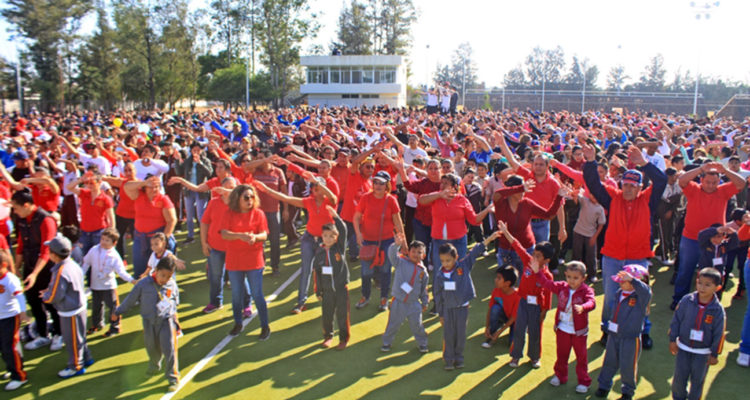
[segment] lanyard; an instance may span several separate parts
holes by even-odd
[[[157,285],[156,280],[156,273],[155,273],[151,275],[153,281],[154,287],[155,287],[160,301],[164,301],[164,297],[161,293],[161,288]]]
[[[414,283],[418,268],[417,264],[414,264],[414,268],[413,273],[411,277],[409,285],[413,288]],[[404,299],[404,303],[405,302],[408,300],[409,294],[410,293],[407,293]]]
[[[702,319],[705,311],[706,311],[707,305],[705,306],[701,306],[699,302],[699,308],[698,312],[696,316],[695,325],[695,330],[700,330],[701,324]],[[695,341],[692,341],[691,339],[691,343]]]
[[[627,300],[630,296],[632,293],[626,296],[621,300],[619,301],[613,318],[613,322],[617,323],[617,319],[620,307],[623,301]]]

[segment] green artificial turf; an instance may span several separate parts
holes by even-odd
[[[401,328],[390,353],[380,352],[381,337],[387,322],[387,312],[379,313],[374,300],[363,310],[353,308],[360,295],[359,264],[350,265],[353,281],[349,287],[351,310],[351,339],[346,350],[323,349],[319,301],[311,294],[308,310],[299,315],[289,314],[296,302],[298,279],[294,280],[269,306],[272,335],[268,341],[258,342],[259,322],[256,318],[173,397],[177,399],[261,399],[376,398],[381,399],[444,398],[493,399],[502,397],[510,399],[592,399],[603,358],[603,347],[598,344],[602,294],[601,283],[596,284],[597,308],[590,314],[589,369],[594,382],[588,395],[575,394],[575,356],[571,355],[569,382],[557,389],[549,385],[555,359],[553,315],[549,314],[544,322],[542,368],[534,371],[525,357],[517,369],[510,368],[506,333],[490,350],[481,348],[487,304],[493,283],[495,262],[494,253],[480,261],[472,273],[478,296],[471,304],[464,370],[444,372],[441,357],[442,332],[437,318],[425,313],[424,323],[429,335],[429,354],[419,354],[407,323]],[[24,399],[40,398],[59,399],[157,399],[166,393],[167,383],[163,376],[145,377],[146,358],[138,312],[135,308],[123,319],[121,335],[105,339],[100,331],[89,338],[89,345],[96,362],[85,375],[65,380],[57,379],[56,372],[65,367],[67,350],[54,353],[45,348],[25,353],[25,363],[30,383],[5,398]],[[205,261],[198,242],[186,247],[181,245],[177,255],[187,261],[187,270],[177,273],[181,299],[179,318],[185,336],[179,340],[179,362],[182,375],[186,375],[231,329],[231,291],[225,287],[225,307],[207,316],[201,312],[208,300]],[[651,309],[653,349],[642,353],[636,399],[669,399],[674,359],[669,353],[666,333],[671,317],[670,304],[673,287],[668,284],[671,268],[652,266],[654,297]],[[749,371],[736,365],[740,331],[747,300],[733,301],[728,294],[723,302],[728,311],[727,340],[718,365],[710,368],[704,391],[706,399],[747,399]],[[297,270],[300,264],[299,247],[282,251],[281,276],[273,277],[268,269],[264,278],[264,292],[267,297]],[[619,380],[615,380],[610,398],[619,398]],[[121,300],[129,291],[132,285],[120,284]],[[736,279],[727,291],[733,295]],[[379,291],[373,290],[373,300]]]

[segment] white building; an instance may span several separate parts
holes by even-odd
[[[387,105],[391,107],[401,107],[406,105],[406,68],[403,56],[387,55],[362,56],[358,55],[334,55],[330,56],[301,56],[301,65],[306,67],[306,83],[301,85],[300,92],[307,95],[307,101],[309,106],[346,106],[350,107]]]

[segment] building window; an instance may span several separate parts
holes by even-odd
[[[360,97],[358,94],[344,94],[343,93],[342,98],[347,99],[356,99]]]
[[[363,94],[362,97],[364,99],[375,99],[379,98],[379,95],[377,94]]]
[[[344,84],[350,84],[351,82],[351,76],[350,71],[351,73],[351,68],[349,67],[342,67],[341,70],[341,83]]]
[[[328,68],[324,67],[308,67],[307,74],[307,83],[314,84],[328,84]]]
[[[362,70],[358,67],[352,67],[352,74],[351,83],[356,84],[361,84],[362,82]]]
[[[374,72],[373,67],[365,67],[363,68],[362,79],[362,83],[366,84],[370,84],[374,83]]]
[[[341,82],[341,73],[340,69],[336,68],[332,68],[330,71],[330,83],[336,83],[336,84]]]
[[[393,67],[386,67],[381,73],[381,80],[380,78],[381,83],[395,83],[396,79],[396,69]]]

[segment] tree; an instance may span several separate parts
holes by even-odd
[[[694,88],[695,80],[691,76],[689,71],[686,71],[683,75],[681,72],[681,68],[678,68],[674,75],[672,83],[668,85],[667,90],[673,92],[681,92],[688,91]]]
[[[379,23],[382,35],[381,46],[375,50],[375,54],[384,54],[403,55],[407,53],[411,43],[411,24],[416,20],[417,16],[415,8],[411,0],[381,0],[381,5],[378,23]]]
[[[607,89],[619,91],[623,89],[625,81],[630,78],[628,75],[626,75],[624,66],[620,65],[616,65],[610,69],[610,71],[607,77]]]
[[[504,77],[504,87],[508,89],[519,89],[526,88],[527,84],[523,69],[520,64],[506,73]]]
[[[658,54],[651,58],[649,63],[645,68],[641,75],[639,84],[637,86],[639,90],[656,91],[664,91],[666,70],[664,67],[664,62],[662,54]]]
[[[461,90],[465,79],[466,89],[477,87],[477,69],[475,64],[472,59],[472,49],[469,42],[464,42],[456,49],[452,57],[451,64],[439,67],[434,79],[441,83],[447,82],[456,89]]]
[[[215,45],[219,45],[223,47],[227,65],[233,64],[240,55],[241,51],[247,43],[244,41],[252,27],[250,19],[257,10],[255,6],[255,1],[245,0],[213,0],[210,5],[211,33],[211,42]]]
[[[319,26],[315,21],[317,15],[309,13],[309,5],[307,0],[265,0],[260,8],[259,20],[257,24],[258,37],[261,42],[260,46],[262,50],[261,61],[268,69],[273,90],[276,95],[274,106],[279,107],[294,83],[295,66],[299,64],[299,47],[302,40],[308,38],[314,38],[317,34]]]
[[[554,88],[559,87],[562,82],[562,70],[564,67],[564,50],[559,46],[555,47],[557,48],[545,50],[540,47],[535,47],[527,57],[525,62],[526,66],[526,74],[530,87],[541,88],[544,81],[547,88]]]
[[[211,100],[216,100],[228,104],[244,104],[245,98],[245,82],[246,66],[242,63],[240,64],[235,64],[230,67],[216,70],[207,86],[206,97]],[[253,100],[270,101],[275,98],[268,74],[264,72],[254,75],[250,81],[250,95]]]
[[[339,17],[339,22],[337,36],[337,40],[331,43],[331,49],[339,49],[343,55],[367,55],[372,54],[372,34],[373,30],[368,19],[366,5],[353,0],[350,6],[343,8]]]
[[[36,73],[31,84],[32,88],[41,95],[41,109],[50,110],[53,105],[62,99],[64,85],[61,66],[62,60],[61,47],[66,40],[70,40],[69,34],[77,28],[77,24],[92,8],[92,0],[58,0],[54,1],[38,0],[7,0],[7,7],[3,9],[1,13],[4,18],[13,25],[17,34],[26,39],[29,53]]]
[[[128,99],[146,103],[149,109],[156,105],[156,72],[162,51],[163,51],[154,20],[152,8],[145,4],[140,0],[117,0],[114,4],[114,18],[116,26],[118,53],[124,67],[121,73],[123,89]]]
[[[0,56],[0,97],[4,99],[13,98],[17,98],[17,92],[16,69],[14,65],[9,62],[4,58]]]
[[[100,2],[97,8],[97,25],[98,31],[92,35],[80,49],[80,63],[76,80],[77,90],[74,94],[75,99],[87,101],[96,101],[106,109],[110,111],[121,97],[120,64],[115,57],[116,53],[115,39],[116,34],[109,25],[105,9]]]
[[[598,68],[594,65],[590,65],[590,62],[588,58],[581,60],[576,56],[573,56],[573,60],[569,72],[565,78],[565,82],[567,89],[574,90],[580,90],[585,81],[585,86],[586,90],[596,90],[596,81],[598,78]]]

